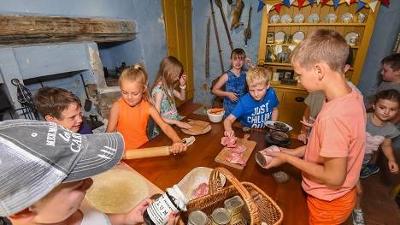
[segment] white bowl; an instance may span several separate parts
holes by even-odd
[[[222,121],[225,111],[223,110],[216,113],[212,113],[210,112],[214,109],[208,109],[207,112],[208,117],[210,121],[214,123],[218,123]]]

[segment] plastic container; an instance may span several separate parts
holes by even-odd
[[[229,211],[224,208],[216,208],[212,213],[211,217],[212,219],[212,225],[226,225],[230,223],[230,219],[231,220]]]
[[[172,213],[177,213],[182,211],[186,211],[186,204],[189,202],[185,196],[177,185],[175,185],[172,187],[167,189],[165,193],[164,193],[147,208],[143,215],[145,224],[152,225],[164,225],[167,223],[169,214]]]
[[[206,225],[210,224],[210,221],[206,214],[203,211],[197,210],[190,213],[188,219],[188,225]]]

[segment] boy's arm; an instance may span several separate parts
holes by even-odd
[[[107,126],[106,131],[107,132],[115,132],[116,130],[117,125],[118,121],[119,107],[118,102],[114,102],[110,110],[110,112]]]
[[[392,142],[390,138],[385,138],[382,144],[381,145],[382,150],[385,156],[388,160],[388,165],[390,172],[395,173],[397,173],[399,170],[397,162],[396,164],[396,159],[394,155],[392,146]]]
[[[224,123],[224,135],[229,137],[231,136],[235,136],[234,132],[232,128],[232,124],[235,122],[236,118],[233,114],[231,114],[224,120],[223,125]]]
[[[279,112],[277,107],[276,107],[274,108],[273,109],[271,119],[273,121],[279,120],[278,119]]]
[[[144,222],[143,215],[145,211],[152,201],[149,199],[145,199],[129,212],[125,214],[107,214],[110,220],[112,225],[130,225],[143,224]],[[167,225],[171,225],[176,224],[177,220],[176,221],[177,217],[175,215],[168,217],[168,221]]]
[[[295,156],[280,152],[268,152],[268,155],[273,156],[273,161],[278,159],[280,163],[288,163],[294,166],[317,180],[322,184],[335,188],[340,187],[344,182],[346,177],[347,163],[347,157],[335,158],[326,158],[322,157],[323,161],[322,164],[317,164],[312,162],[308,162]],[[271,162],[266,168],[270,168],[276,166],[276,162]]]

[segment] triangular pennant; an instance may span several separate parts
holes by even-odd
[[[387,7],[390,5],[390,0],[380,0],[383,5]]]
[[[290,5],[292,5],[293,4],[295,0],[290,0]]]
[[[332,0],[333,2],[334,8],[336,9],[338,7],[340,0]]]
[[[372,0],[369,4],[370,9],[374,12],[377,4],[378,3],[377,0],[373,1]]]
[[[321,0],[316,0],[316,4],[319,5]]]
[[[322,4],[327,4],[329,0],[320,0]]]
[[[282,3],[277,3],[279,4],[274,5],[274,7],[277,13],[280,13],[282,5]]]
[[[315,0],[308,0],[309,4],[312,5],[315,3]]]
[[[358,3],[356,12],[358,12],[359,11],[365,7],[365,2],[359,1]]]
[[[290,0],[283,0],[283,2],[286,6],[290,7],[291,3],[290,5]]]
[[[298,0],[297,3],[298,1],[298,6],[299,8],[303,7],[303,5],[305,1],[306,0]],[[310,2],[310,4],[311,4],[311,3]]]
[[[357,0],[350,0],[350,4],[356,3]]]
[[[265,8],[266,8],[268,14],[270,11],[273,7],[273,5],[267,3]]]
[[[351,4],[351,0],[345,0],[345,1],[349,6]]]
[[[258,0],[258,5],[257,12],[259,12],[264,8],[265,4],[262,0]]]

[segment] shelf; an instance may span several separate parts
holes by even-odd
[[[294,43],[292,44],[280,44],[276,43],[272,44],[268,43],[270,44],[266,44],[266,46],[277,46],[275,45],[287,46],[298,45]],[[354,49],[358,49],[360,47],[358,46],[353,46],[349,45],[350,48]]]
[[[288,63],[277,63],[269,62],[265,62],[264,65],[275,66],[281,66],[288,67],[292,67],[292,65]]]
[[[303,26],[348,26],[353,27],[355,26],[364,27],[367,25],[364,23],[269,23],[268,26],[271,27],[278,27]]]

